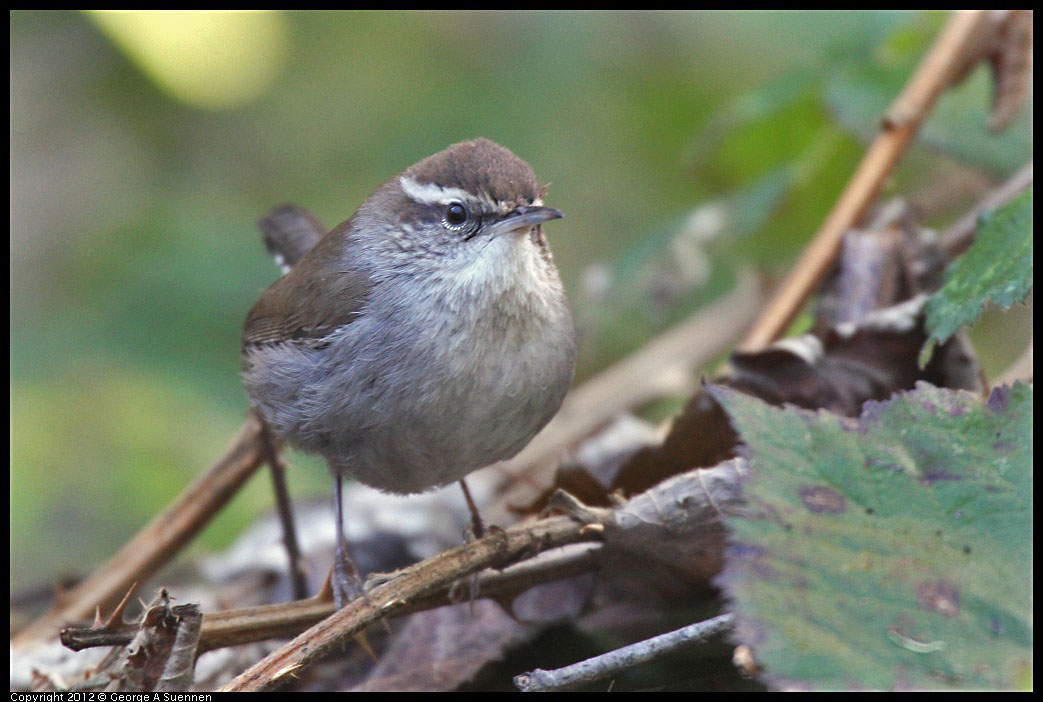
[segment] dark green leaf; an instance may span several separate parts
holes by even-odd
[[[1030,186],[1025,192],[1003,207],[980,218],[978,236],[973,246],[947,270],[943,287],[928,300],[926,307],[926,323],[929,334],[928,348],[936,341],[945,343],[960,326],[974,322],[979,316],[985,303],[990,300],[1001,308],[1007,308],[1016,302],[1023,302],[1032,286],[1033,276],[1033,194]]]
[[[721,578],[739,618],[737,640],[751,646],[768,679],[775,686],[823,689],[1009,689],[1032,685],[1032,389],[1026,385],[998,388],[987,403],[967,392],[943,390],[921,383],[916,390],[882,403],[867,403],[859,420],[788,408],[780,409],[734,391],[718,388],[712,391],[730,415],[750,454],[752,477],[746,489],[748,511],[728,519],[734,537],[728,564]]]

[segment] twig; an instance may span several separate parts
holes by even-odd
[[[642,663],[654,660],[701,642],[710,637],[731,627],[733,622],[733,614],[724,614],[712,619],[697,623],[555,670],[538,669],[515,676],[514,683],[522,692],[533,692],[561,690],[617,675],[623,671]]]
[[[986,11],[957,11],[949,20],[903,91],[889,108],[881,130],[822,226],[760,317],[739,346],[743,352],[761,351],[778,338],[800,310],[807,298],[828,272],[840,249],[844,233],[855,225],[867,208],[877,197],[885,181],[940,95],[967,62],[967,53],[977,46],[976,36],[987,28]]]
[[[1009,179],[986,195],[976,206],[953,224],[942,234],[940,244],[950,260],[960,255],[973,243],[979,219],[983,212],[999,208],[1012,200],[1033,183],[1033,164],[1031,160]]]
[[[485,534],[485,526],[477,506],[468,487],[465,479],[460,479],[459,483],[471,516],[471,528],[473,536],[477,538],[482,538]]]
[[[221,691],[255,691],[272,689],[289,681],[291,675],[318,659],[340,643],[360,632],[368,625],[403,608],[407,603],[427,596],[449,586],[460,578],[488,567],[502,567],[530,554],[572,543],[599,540],[604,532],[604,523],[582,524],[571,517],[559,516],[519,525],[504,531],[498,530],[484,538],[442,553],[416,566],[404,569],[395,578],[368,591],[368,597],[355,599],[244,672],[224,687]],[[599,514],[606,521],[613,519],[611,510],[600,510]]]
[[[321,594],[308,599],[204,614],[199,637],[198,649],[200,653],[224,647],[272,639],[295,636],[334,613],[336,607],[330,598]],[[512,597],[534,586],[597,570],[600,566],[599,555],[601,544],[587,543],[543,554],[500,571],[488,570],[479,575],[478,597],[499,599]],[[76,651],[94,647],[127,645],[138,629],[135,625],[124,624],[117,626],[104,626],[88,628],[70,628],[62,631],[62,643]],[[429,596],[412,601],[394,612],[393,617],[453,604],[449,586]]]
[[[369,589],[367,598],[357,598],[245,672],[225,687],[224,691],[247,691],[271,689],[285,682],[284,677],[315,661],[339,642],[354,635],[379,618],[391,615],[450,586],[454,582],[488,567],[500,568],[533,554],[572,543],[600,541],[617,556],[627,553],[667,553],[674,562],[690,560],[693,547],[701,554],[716,553],[709,559],[718,562],[725,543],[720,516],[741,503],[740,482],[749,471],[743,459],[731,459],[709,469],[697,469],[672,477],[613,509],[584,506],[573,499],[560,499],[556,501],[569,515],[516,525],[507,530],[493,530],[487,537],[445,552],[396,573],[393,579]]]
[[[269,638],[294,635],[307,625],[313,627],[239,677],[228,690],[267,689],[279,685],[290,670],[295,672],[347,637],[353,636],[377,619],[454,603],[450,588],[471,574],[493,567],[480,574],[478,595],[503,603],[531,586],[597,570],[605,557],[617,563],[628,554],[647,554],[650,549],[669,563],[686,563],[687,577],[698,579],[716,574],[725,542],[721,516],[741,504],[740,483],[749,471],[742,459],[731,459],[711,468],[693,470],[672,477],[610,509],[588,507],[561,493],[552,502],[569,515],[520,524],[508,530],[490,529],[490,535],[387,576],[371,577],[367,598],[360,598],[335,613],[327,591],[307,600],[205,615],[198,645],[200,651]],[[63,632],[63,642],[72,648],[124,644],[134,635],[135,627],[124,625],[118,616],[103,624],[99,621],[91,629],[70,629]],[[718,564],[703,568],[700,560]]]
[[[222,647],[296,635],[301,631],[331,614],[335,609],[331,599],[316,596],[308,599],[205,614],[202,621],[198,649],[200,653]],[[137,625],[121,623],[113,626],[71,627],[61,630],[61,642],[67,647],[75,651],[104,646],[119,646],[129,644],[137,629]]]
[[[38,618],[12,639],[12,646],[57,636],[59,628],[65,621],[90,619],[97,608],[110,609],[135,583],[144,582],[163,565],[216,515],[261,464],[260,423],[251,415],[221,458],[182,493],[164,512],[157,516],[115,555],[69,592],[62,602]]]
[[[258,416],[258,420],[261,424],[261,449],[269,468],[276,500],[277,511],[283,531],[284,543],[287,554],[289,572],[295,600],[307,599],[307,583],[302,564],[302,560],[294,522],[292,505],[285,476],[286,467],[281,458],[277,441],[262,417]]]

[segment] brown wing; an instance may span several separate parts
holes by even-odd
[[[286,268],[291,268],[324,237],[327,231],[319,221],[305,209],[287,203],[275,209],[258,222],[267,250]]]
[[[303,341],[319,339],[356,319],[369,294],[372,283],[363,271],[351,269],[344,265],[343,248],[347,243],[344,237],[336,235],[345,227],[350,227],[349,221],[324,238],[284,276],[269,287],[250,311],[246,319],[242,340],[244,352],[250,346],[299,340]]]

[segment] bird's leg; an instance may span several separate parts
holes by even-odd
[[[459,482],[467,504],[471,514],[471,526],[473,537],[477,539],[483,538],[485,531],[485,526],[467,485],[464,479],[460,479]]]
[[[342,476],[338,473],[334,473],[335,489],[336,539],[335,562],[332,579],[334,599],[337,609],[341,608],[348,602],[361,596],[366,597],[359,571],[350,557],[344,532],[344,515],[342,497]]]

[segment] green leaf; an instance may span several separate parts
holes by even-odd
[[[995,389],[987,403],[971,393],[940,389],[924,384],[887,402],[868,402],[859,419],[773,406],[723,387],[713,390],[745,442],[751,462],[751,478],[746,487],[747,510],[727,520],[734,534],[726,568],[719,580],[730,596],[737,619],[736,638],[751,647],[770,684],[785,688],[842,689],[1010,689],[1032,685],[1032,389],[1023,384]]]
[[[930,335],[921,356],[922,362],[936,341],[943,344],[962,325],[971,323],[978,319],[986,300],[1007,309],[1015,302],[1023,302],[1032,286],[1033,276],[1033,196],[1031,185],[1025,192],[995,212],[984,214],[979,221],[978,237],[972,247],[947,270],[943,287],[930,297],[926,305],[926,326]]]

